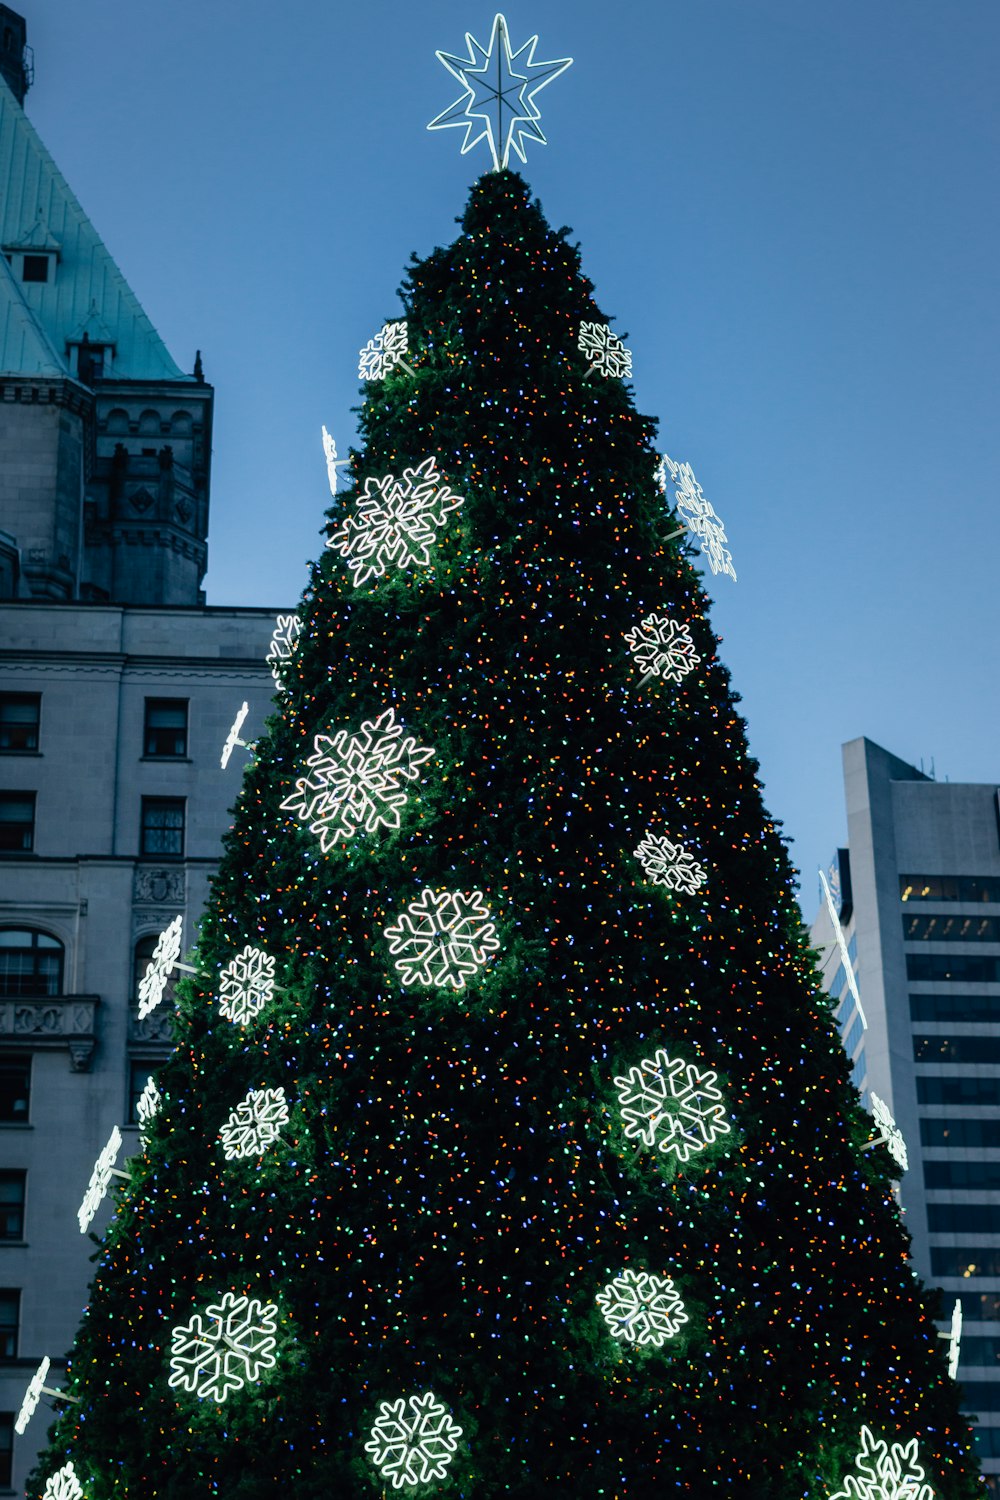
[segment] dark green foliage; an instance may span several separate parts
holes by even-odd
[[[456,243],[412,264],[403,291],[415,377],[398,368],[365,396],[355,484],[435,458],[464,505],[442,530],[430,564],[354,585],[343,558],[326,550],[302,602],[304,629],[276,714],[246,778],[197,955],[205,980],[182,985],[177,1051],[159,1076],[166,1103],[113,1224],[70,1374],[84,1405],[62,1418],[41,1474],[73,1457],[90,1500],[368,1496],[383,1490],[364,1448],[379,1402],[433,1389],[464,1430],[456,1460],[429,1492],[484,1499],[552,1495],[821,1500],[843,1484],[864,1422],[891,1441],[915,1436],[940,1500],[978,1494],[968,1436],[891,1195],[892,1164],[884,1150],[860,1153],[870,1134],[801,936],[786,848],[767,814],[698,582],[654,482],[653,429],[620,381],[591,378],[576,346],[580,320],[604,321],[566,235],[551,232],[518,175],[504,171],[476,183]],[[396,829],[360,834],[327,852],[292,812],[282,810],[319,733],[353,732],[389,707],[420,744],[435,747]],[[278,1303],[282,1330],[277,1368],[218,1407],[167,1389],[170,1328],[228,1289]],[[672,1168],[625,1136],[613,1079],[662,1048],[720,1076],[731,1133]],[[499,930],[500,951],[462,992],[402,987],[382,932],[424,888],[483,892]],[[624,1349],[611,1338],[593,1299],[625,1266],[675,1278],[690,1321],[662,1351]],[[291,1123],[259,1163],[224,1163],[217,1131],[248,1088],[283,1085],[294,1105]],[[688,623],[702,664],[679,683],[640,684],[623,637],[654,609]],[[219,1016],[217,974],[248,942],[277,957],[280,994],[244,1029]],[[709,872],[693,897],[651,886],[632,852],[650,830],[685,844]]]

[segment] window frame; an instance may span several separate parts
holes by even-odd
[[[41,706],[41,693],[1,692],[0,697],[0,755],[39,754]],[[35,709],[34,721],[24,721],[27,726],[27,732],[30,737],[33,731],[34,742],[27,744],[3,744],[5,731],[9,732],[11,726],[4,720],[4,706],[16,704],[33,704]]]
[[[26,1169],[5,1169],[0,1170],[0,1190],[5,1181],[18,1184],[20,1188],[20,1198],[12,1198],[9,1204],[0,1196],[0,1244],[24,1244],[26,1240],[26,1183],[27,1173]],[[19,1233],[3,1232],[7,1214],[13,1208],[19,1215]]]
[[[30,942],[9,943],[0,942],[0,999],[53,999],[63,995],[65,974],[65,945],[51,933],[39,928],[24,928],[4,925],[0,927],[0,936],[29,938]],[[8,975],[1,961],[5,952],[34,955],[28,979],[46,977],[46,984],[8,984]],[[37,955],[46,953],[56,956],[55,985],[48,982],[47,968],[38,961]]]
[[[0,818],[0,856],[18,856],[34,852],[35,834],[37,818],[37,793],[31,790],[4,788],[0,790],[0,807],[7,798],[10,802],[21,801],[30,806],[31,816],[29,822],[18,822],[13,819]],[[19,848],[5,842],[4,829],[9,828],[22,828],[22,842]]]
[[[12,1323],[0,1320],[0,1366],[15,1364],[19,1357],[18,1353],[21,1316],[21,1306],[22,1288],[2,1287],[0,1291],[0,1310],[2,1310],[4,1297],[11,1297],[16,1312]],[[5,1335],[10,1335],[13,1348],[11,1353],[4,1352],[3,1343]]]
[[[50,269],[51,255],[45,252],[24,251],[22,261],[22,272],[21,279],[22,283],[42,285],[50,283]],[[45,274],[34,274],[40,271]]]
[[[8,1488],[12,1485],[13,1462],[14,1428],[15,1412],[0,1411],[0,1486]]]
[[[189,760],[190,720],[190,699],[184,698],[146,697],[144,701],[142,746],[142,758],[153,760]],[[165,750],[157,747],[154,738],[158,732],[164,736],[177,735],[176,727],[168,726],[157,726],[150,723],[151,713],[165,709],[174,709],[183,711],[182,749]]]
[[[143,796],[141,800],[140,819],[139,854],[141,858],[164,860],[183,859],[185,854],[186,834],[186,797]],[[177,847],[172,849],[151,847],[150,836],[157,834],[165,835],[170,832],[177,832]],[[156,824],[149,816],[158,810],[164,812],[170,810],[179,812],[180,820],[178,825]]]

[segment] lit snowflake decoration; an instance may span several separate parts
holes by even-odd
[[[118,1127],[114,1126],[107,1143],[99,1155],[92,1172],[88,1187],[78,1212],[78,1220],[81,1233],[85,1233],[93,1220],[114,1176],[127,1180],[127,1174],[116,1169],[115,1164],[123,1143],[123,1138]]]
[[[340,459],[337,455],[336,441],[323,424],[322,429],[322,439],[331,496],[335,498],[337,494],[338,482],[337,470],[349,463],[349,459]]]
[[[370,578],[383,576],[391,563],[400,568],[429,564],[433,545],[449,514],[463,505],[464,497],[456,496],[442,480],[432,455],[415,467],[406,469],[399,481],[391,473],[381,479],[367,478],[364,492],[358,499],[355,510],[329,538],[325,546],[343,555],[351,569],[355,587]]]
[[[404,738],[391,707],[376,719],[363,722],[359,733],[350,736],[345,728],[333,736],[316,736],[313,754],[306,762],[312,773],[296,782],[296,790],[280,806],[296,813],[319,838],[324,853],[338,840],[348,839],[361,829],[372,833],[380,826],[399,828],[401,811],[408,799],[402,783],[418,779],[420,766],[435,754],[432,748],[420,747],[411,735]]]
[[[676,506],[687,529],[697,537],[714,575],[724,571],[736,581],[736,576],[731,555],[724,544],[728,539],[722,522],[703,493],[690,465],[686,463],[676,463],[664,454],[662,460],[663,488],[666,489],[666,475],[668,471],[675,488]]]
[[[863,1009],[848,945],[834,901],[830,885],[824,871],[820,868],[819,873],[821,886],[836,940],[848,987],[852,995],[863,1029],[867,1030],[867,1020]]]
[[[396,1489],[415,1486],[443,1478],[454,1456],[462,1430],[452,1419],[446,1407],[431,1394],[380,1402],[379,1413],[365,1448],[379,1472]]]
[[[606,1286],[595,1298],[614,1338],[628,1342],[659,1348],[689,1320],[672,1279],[627,1269]]]
[[[237,1159],[262,1155],[280,1135],[281,1127],[288,1122],[289,1114],[283,1087],[273,1089],[251,1090],[230,1115],[219,1133],[226,1159]]]
[[[261,1372],[276,1365],[277,1305],[226,1292],[219,1302],[172,1330],[169,1385],[219,1403],[232,1393],[259,1379]]]
[[[707,881],[704,869],[683,846],[671,843],[665,836],[648,834],[634,852],[651,883],[687,894],[692,894]]]
[[[161,1003],[171,972],[177,964],[180,955],[183,918],[178,914],[160,934],[149,963],[138,988],[138,1016],[140,1020],[148,1015]]]
[[[245,741],[240,736],[243,725],[249,713],[249,705],[245,699],[238,712],[228,733],[220,758],[221,769],[226,770],[236,745],[248,748]]]
[[[916,1437],[906,1444],[895,1442],[890,1445],[874,1436],[867,1426],[861,1426],[861,1450],[855,1461],[857,1472],[846,1477],[844,1488],[831,1496],[829,1500],[935,1500],[933,1489],[926,1481],[925,1472],[918,1460]]]
[[[64,1466],[49,1478],[43,1492],[43,1500],[83,1500],[84,1492],[76,1474],[73,1462],[69,1460]]]
[[[632,356],[619,337],[605,324],[594,322],[581,322],[577,347],[591,365],[588,374],[599,373],[607,378],[628,378],[632,373]]]
[[[416,373],[404,358],[408,351],[408,332],[406,320],[386,322],[380,331],[360,352],[359,375],[361,379],[372,381],[384,379],[398,363],[412,375]]]
[[[221,1014],[235,1023],[245,1025],[271,1000],[275,987],[275,959],[262,950],[248,945],[221,970],[219,986],[219,1006]]]
[[[162,1103],[162,1097],[153,1078],[149,1076],[136,1105],[137,1122],[139,1127],[141,1141],[144,1146],[148,1144],[148,1127],[153,1118],[158,1112]]]
[[[702,1071],[678,1058],[671,1059],[665,1050],[659,1049],[654,1057],[630,1068],[627,1074],[615,1078],[626,1136],[639,1139],[646,1146],[667,1155],[673,1153],[681,1163],[730,1131],[722,1096],[714,1071]]]
[[[871,1144],[885,1144],[889,1152],[903,1171],[908,1169],[908,1157],[904,1139],[885,1102],[872,1091],[871,1098],[871,1112],[880,1135],[879,1139]]]
[[[953,1309],[949,1333],[940,1335],[949,1339],[949,1352],[948,1367],[949,1375],[952,1379],[956,1379],[959,1365],[962,1332],[963,1328],[963,1312],[960,1298],[956,1298]]]
[[[481,892],[461,893],[438,893],[426,888],[417,899],[409,904],[403,915],[384,932],[404,984],[463,990],[466,983],[500,947],[495,926]]]
[[[661,677],[665,680],[679,683],[684,676],[700,663],[701,657],[695,652],[693,640],[688,626],[670,619],[666,616],[652,613],[624,637],[644,681],[649,678]]]
[[[49,1356],[45,1356],[32,1377],[25,1392],[19,1412],[14,1424],[16,1433],[23,1435],[36,1409],[41,1396],[47,1389],[45,1383],[48,1377],[50,1362]]]
[[[302,631],[302,622],[294,615],[279,614],[276,619],[276,623],[265,660],[270,666],[273,678],[277,687],[281,688],[283,684],[281,669],[291,658]]]
[[[489,47],[485,48],[466,32],[467,59],[438,51],[436,56],[462,87],[464,93],[426,127],[430,130],[457,127],[466,130],[460,154],[465,154],[485,139],[496,170],[507,169],[511,150],[526,164],[525,143],[529,140],[546,145],[546,139],[539,126],[540,112],[534,101],[534,96],[570,66],[572,58],[535,63],[533,59],[538,37],[533,37],[513,53],[506,21],[501,14],[495,16]],[[523,71],[514,69],[517,62]]]

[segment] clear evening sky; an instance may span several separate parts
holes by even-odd
[[[601,305],[633,351],[636,404],[661,420],[662,448],[690,464],[727,528],[740,582],[710,578],[714,623],[743,701],[770,808],[792,839],[807,915],[816,910],[816,868],[845,837],[839,744],[863,733],[943,779],[1000,782],[1000,715],[997,668],[1000,283],[1000,6],[993,0],[511,0],[505,10],[515,46],[538,32],[536,60],[572,56],[575,65],[538,96],[548,147],[530,147],[526,175],[554,227],[571,224]],[[459,156],[460,133],[423,127],[461,92],[433,51],[463,52],[465,31],[487,43],[495,7],[487,1],[336,0],[21,0],[37,62],[28,112],[176,359],[191,370],[196,346],[217,392],[208,602],[286,606],[298,600],[328,500],[319,428],[329,426],[343,454],[352,437],[358,348],[401,309],[394,293],[409,255],[449,241],[486,151]]]

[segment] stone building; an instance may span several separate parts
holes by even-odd
[[[864,1103],[883,1100],[904,1140],[907,1161],[897,1188],[912,1241],[913,1264],[924,1282],[942,1289],[942,1333],[949,1333],[956,1300],[961,1308],[962,1330],[957,1371],[966,1410],[977,1418],[977,1440],[990,1495],[1000,1495],[1000,851],[1000,786],[940,783],[864,738],[842,747],[849,847],[840,851],[828,881],[829,893],[812,928],[812,942],[824,955],[824,977],[835,1000],[842,1035]],[[838,922],[857,994],[853,993],[833,918]]]
[[[169,1003],[139,1021],[135,986],[161,930],[179,913],[190,945],[247,750],[238,747],[225,773],[219,754],[242,701],[250,706],[243,737],[260,732],[274,691],[266,658],[275,610],[206,607],[201,589],[207,558],[213,393],[196,358],[191,375],[178,367],[23,112],[31,71],[23,17],[0,6],[0,650],[0,1493],[21,1492],[51,1415],[43,1405],[22,1437],[12,1431],[25,1388],[43,1354],[53,1361],[48,1383],[59,1387],[61,1364],[85,1306],[94,1243],[78,1229],[77,1211],[97,1155],[116,1125],[125,1132],[124,1156],[137,1149],[134,1105],[151,1067],[170,1045]],[[112,1210],[106,1199],[93,1226],[99,1232]]]

